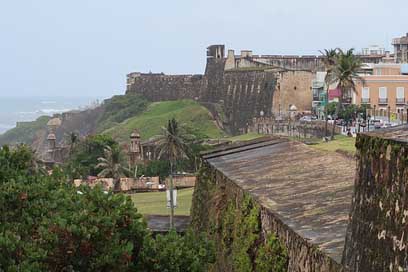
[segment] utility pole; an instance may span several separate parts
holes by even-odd
[[[173,176],[173,162],[170,162],[170,186],[169,190],[170,194],[170,229],[173,229],[174,227],[174,195]]]

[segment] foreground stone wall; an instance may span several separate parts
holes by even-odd
[[[221,173],[206,163],[201,170],[197,181],[193,198],[192,215],[192,225],[195,230],[207,232],[210,238],[216,241],[217,253],[217,260],[213,270],[218,271],[342,271],[341,266],[297,234],[288,226],[282,223],[280,219],[268,209],[260,205],[258,200],[253,197]]]
[[[407,169],[408,163],[408,148],[407,144],[390,139],[383,138],[379,135],[362,134],[358,136],[356,145],[358,150],[357,154],[358,164],[355,185],[355,192],[348,231],[343,258],[343,263],[353,271],[408,271],[408,229],[407,225],[408,221],[408,173]]]
[[[356,145],[358,150],[357,154],[358,165],[355,183],[355,191],[350,219],[351,221],[348,230],[343,258],[343,263],[353,271],[408,271],[408,183],[408,144],[385,137],[380,134],[362,134],[358,136]],[[401,134],[407,134],[405,129]]]

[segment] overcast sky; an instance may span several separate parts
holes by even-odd
[[[207,45],[221,43],[238,51],[242,49],[252,49],[255,54],[318,54],[318,50],[335,47],[360,49],[371,44],[378,44],[391,50],[391,39],[405,34],[408,30],[407,12],[408,0],[281,0],[205,0],[60,0],[0,0],[0,96],[88,96],[101,96],[105,97],[124,92],[126,74],[133,71],[176,73],[203,73],[205,65],[205,49]]]

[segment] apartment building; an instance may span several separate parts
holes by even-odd
[[[405,73],[405,68],[408,68],[402,65],[385,65],[384,64],[374,67],[374,71],[373,75],[369,75],[363,76],[364,82],[356,82],[356,92],[353,96],[353,102],[358,105],[365,104],[369,104],[372,108],[376,108],[380,115],[381,115],[389,110],[394,113],[399,113],[405,110],[408,96],[408,73]]]
[[[393,39],[392,44],[394,47],[394,52],[395,62],[400,63],[407,63],[408,61],[408,32],[406,35],[398,38]]]

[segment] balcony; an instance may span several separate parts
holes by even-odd
[[[388,98],[379,98],[378,100],[378,104],[388,104]]]
[[[361,104],[370,104],[370,98],[361,98]]]
[[[405,98],[396,98],[396,104],[399,105],[405,105]]]

